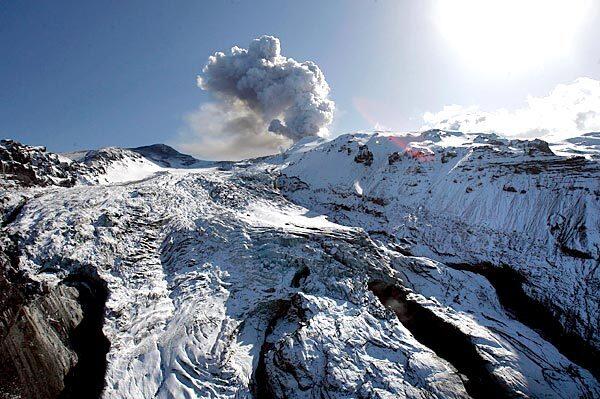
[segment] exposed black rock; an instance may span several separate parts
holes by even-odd
[[[361,145],[360,144],[358,153],[353,160],[357,163],[362,163],[366,166],[370,166],[372,164],[373,160],[373,155],[366,145]]]
[[[251,385],[251,389],[253,394],[256,399],[274,399],[276,396],[273,391],[267,369],[266,360],[267,353],[273,349],[273,344],[267,341],[273,331],[278,321],[287,314],[291,306],[291,301],[280,300],[273,303],[269,320],[265,333],[265,338],[260,351],[258,364],[252,376]]]
[[[418,341],[432,350],[440,357],[449,362],[464,378],[463,382],[468,393],[474,398],[507,398],[511,397],[506,387],[497,380],[487,367],[487,363],[479,354],[469,336],[460,331],[457,327],[438,317],[434,313],[408,297],[409,292],[406,288],[380,281],[373,281],[367,286],[383,304],[394,312],[400,321],[413,335]]]
[[[110,347],[110,343],[103,333],[102,329],[104,318],[105,303],[108,297],[108,293],[105,283],[98,278],[82,275],[75,275],[66,279],[65,284],[76,288],[79,294],[79,301],[83,310],[83,318],[70,335],[70,343],[77,355],[78,361],[65,378],[65,387],[60,396],[61,399],[90,398],[100,398],[104,385],[104,379],[107,367],[106,356]]]
[[[68,187],[73,186],[77,180],[77,165],[65,162],[56,154],[46,152],[46,148],[41,146],[28,146],[12,140],[0,140],[0,172],[4,180],[12,183],[17,186],[41,186],[56,185]]]
[[[274,188],[294,192],[294,191],[308,189],[308,185],[304,182],[296,177],[289,177],[283,174],[274,179]]]
[[[77,300],[77,291],[62,284],[49,289],[32,280],[18,270],[18,247],[16,237],[3,236],[0,242],[0,397],[12,398],[17,397],[38,399],[56,398],[64,387],[63,379],[69,370],[76,363],[77,357],[69,345],[69,335],[82,318],[82,312]]]
[[[591,372],[596,378],[600,379],[600,353],[591,345],[579,336],[566,330],[552,311],[552,306],[548,303],[541,303],[527,295],[523,289],[524,278],[516,271],[506,266],[494,266],[490,264],[479,264],[475,265],[463,264],[451,264],[447,266],[457,269],[469,271],[485,276],[492,285],[503,307],[507,310],[520,322],[533,329],[558,349],[568,359]]]
[[[310,275],[310,270],[308,267],[304,266],[297,271],[292,279],[291,283],[291,287],[297,288],[301,285],[299,284]]]
[[[394,152],[388,156],[388,164],[391,165],[395,164],[396,163],[401,160],[401,156],[399,152]]]
[[[101,281],[88,276],[70,277],[55,287],[46,287],[26,276],[18,267],[18,243],[16,237],[5,236],[0,239],[0,398],[92,398],[99,397],[103,386],[108,342],[102,333],[102,326],[107,292]]]

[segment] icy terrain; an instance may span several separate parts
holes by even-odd
[[[598,269],[600,254],[600,167],[597,154],[598,142],[591,141],[592,133],[581,139],[585,146],[576,147],[562,143],[553,147],[564,154],[558,157],[544,141],[505,140],[493,135],[467,135],[456,132],[428,131],[416,136],[398,136],[386,134],[342,136],[306,153],[300,144],[289,156],[278,183],[294,201],[329,216],[338,223],[361,227],[385,241],[401,246],[409,253],[459,265],[466,264],[482,269],[488,264],[513,270],[516,278],[523,280],[523,288],[528,296],[542,303],[559,321],[565,330],[583,338],[597,351],[600,347],[600,273]]]
[[[549,147],[542,141],[524,142],[450,132],[432,131],[413,136],[384,133],[346,135],[329,142],[304,140],[282,155],[238,163],[196,161],[165,146],[102,150],[56,156],[38,148],[2,142],[0,153],[4,172],[2,182],[2,289],[2,345],[14,352],[26,331],[43,331],[49,347],[59,348],[62,360],[56,370],[57,391],[64,397],[93,397],[99,388],[104,398],[379,398],[600,397],[597,356],[600,340],[598,294],[600,175],[593,137]],[[2,356],[0,370],[10,383],[0,384],[0,397],[46,397],[47,393],[24,388],[39,355],[34,349],[21,356]],[[22,315],[53,313],[57,297],[82,305],[60,311],[65,316],[52,322]],[[75,344],[72,338],[87,319],[84,337],[111,344],[102,351]],[[89,380],[100,375],[100,384],[81,386],[73,375]]]

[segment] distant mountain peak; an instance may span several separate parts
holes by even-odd
[[[189,155],[181,153],[166,144],[153,144],[151,145],[143,146],[132,148],[130,150],[140,154],[148,159],[165,167],[190,167],[201,163],[203,162]]]

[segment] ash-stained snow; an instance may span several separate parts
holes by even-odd
[[[111,148],[79,155],[79,185],[3,191],[9,204],[24,200],[6,223],[5,232],[18,235],[19,268],[32,279],[53,287],[71,274],[95,274],[106,283],[108,294],[103,332],[110,342],[103,397],[109,398],[304,398],[557,397],[600,397],[600,384],[588,368],[505,306],[492,283],[480,274],[458,269],[458,264],[504,265],[522,276],[524,293],[544,303],[569,332],[585,340],[591,349],[598,347],[598,274],[598,167],[593,159],[559,157],[543,142],[510,142],[497,137],[434,131],[411,137],[389,134],[344,135],[332,141],[303,139],[285,154],[245,163],[198,163],[159,147],[142,151]]]

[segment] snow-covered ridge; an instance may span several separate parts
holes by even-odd
[[[338,223],[363,227],[405,247],[407,252],[451,263],[507,265],[518,272],[525,280],[525,289],[529,295],[547,306],[567,330],[589,341],[596,351],[600,348],[599,272],[597,268],[600,256],[600,168],[596,155],[588,149],[578,148],[578,156],[554,154],[552,145],[540,140],[507,140],[494,135],[473,135],[435,130],[416,135],[399,135],[388,133],[368,135],[346,135],[306,152],[290,151],[278,183],[291,199],[315,211],[327,214]]]
[[[32,297],[58,301],[70,282],[104,287],[109,297],[102,299],[103,324],[99,333],[111,343],[104,357],[103,396],[107,398],[263,398],[375,398],[600,397],[596,352],[598,316],[598,237],[598,167],[593,154],[577,157],[556,155],[552,146],[540,141],[512,141],[489,135],[466,135],[456,132],[430,131],[414,136],[386,133],[345,135],[331,141],[305,139],[283,154],[247,162],[221,164],[198,162],[159,146],[134,150],[112,148],[79,155],[73,163],[81,183],[70,187],[5,189],[6,204],[20,204],[3,210],[4,237],[0,240],[0,258],[36,289]],[[70,329],[41,318],[32,325],[39,331],[60,331],[65,359],[87,359],[88,353],[70,348]],[[20,279],[0,273],[0,286],[21,287]],[[67,379],[65,390],[89,396],[91,392]],[[556,315],[551,321],[530,319],[531,309]],[[11,356],[19,380],[27,367]],[[571,335],[556,339],[553,321]],[[10,301],[9,315],[19,314],[20,301]],[[20,329],[12,327],[7,336],[18,337]],[[56,373],[78,366],[61,364]],[[91,313],[83,305],[83,320]]]
[[[559,143],[554,146],[555,150],[568,154],[579,154],[596,159],[600,159],[600,132],[590,132],[577,137],[567,139],[563,142]]]
[[[88,167],[88,170],[81,172],[82,179],[89,184],[101,183],[99,184],[120,183],[144,179],[164,169],[173,168],[197,168],[206,166],[212,163],[198,160],[188,155],[182,154],[165,144],[155,144],[147,146],[127,149],[114,147],[109,147],[96,150],[82,151],[62,154],[65,156]]]
[[[171,147],[163,144],[153,144],[153,145],[131,148],[131,151],[139,154],[148,159],[165,167],[182,168],[193,168],[203,166],[211,163],[206,161],[201,161],[189,155],[180,153]]]

